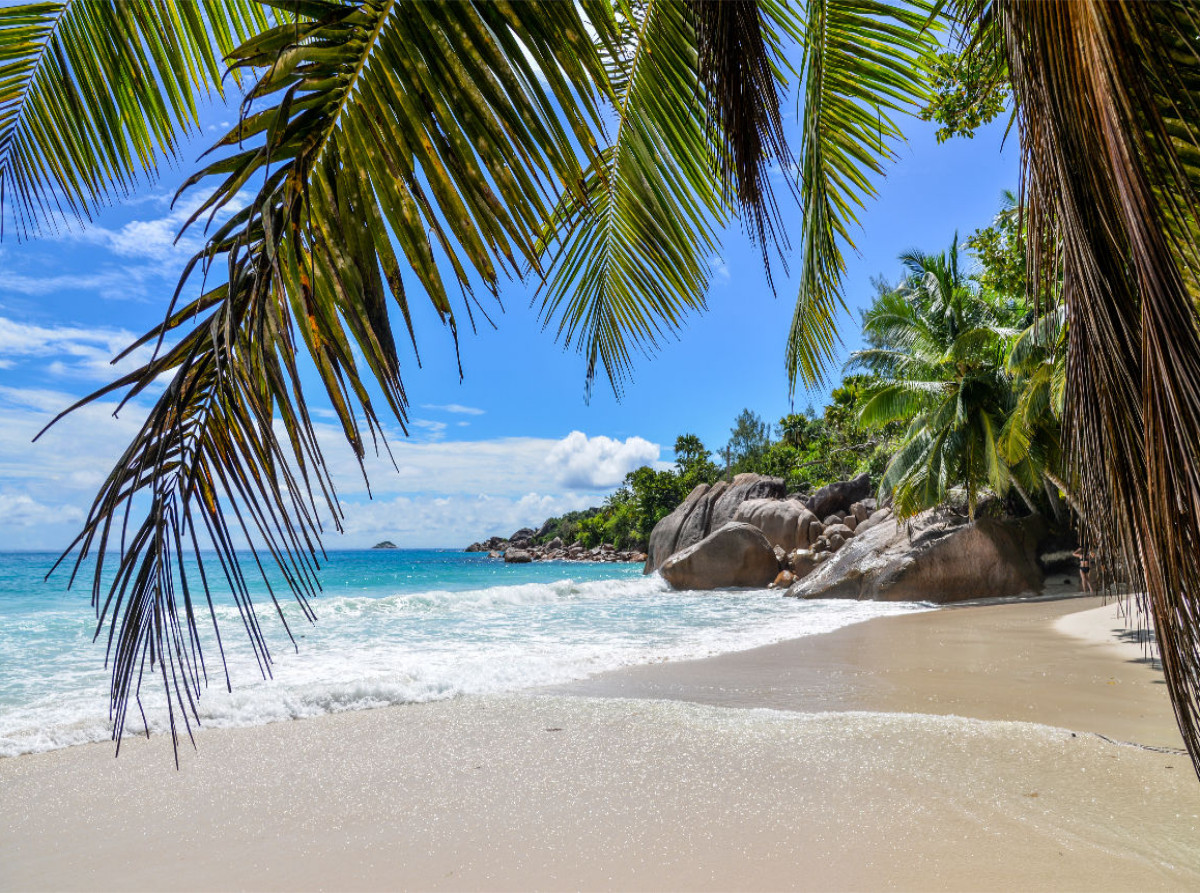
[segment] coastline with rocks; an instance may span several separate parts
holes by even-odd
[[[469,545],[464,551],[470,553],[486,552],[488,558],[501,559],[506,563],[520,564],[538,561],[605,562],[629,562],[638,563],[647,561],[646,553],[638,551],[618,550],[611,544],[603,543],[589,549],[577,541],[568,545],[558,536],[544,543],[535,542],[539,532],[529,528],[522,528],[507,538],[497,536]]]
[[[983,598],[1007,598],[1041,593],[1047,572],[1062,572],[1062,544],[1042,517],[980,517],[974,522],[946,507],[930,509],[898,522],[890,506],[877,503],[867,474],[829,484],[808,497],[783,493],[782,479],[744,473],[727,482],[699,486],[653,529],[645,571],[659,573],[674,589],[711,589],[733,587],[773,587],[792,597],[811,599],[839,598],[942,603]]]
[[[1062,548],[1057,551],[1047,524],[1041,517],[982,517],[974,522],[946,507],[931,508],[903,521],[896,520],[891,506],[877,502],[868,474],[830,483],[810,495],[784,493],[783,479],[747,472],[726,481],[697,485],[682,503],[653,527],[647,551],[618,550],[606,542],[590,549],[577,541],[567,545],[559,536],[543,542],[547,529],[522,528],[506,538],[495,536],[465,548],[511,564],[548,561],[644,562],[644,574],[659,573],[673,589],[772,588],[792,597],[810,599],[837,598],[945,603],[969,599],[1014,597],[1042,592],[1047,571],[1062,572]]]

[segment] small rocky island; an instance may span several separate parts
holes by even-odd
[[[376,544],[371,548],[374,550],[391,550],[398,549],[397,545],[390,541],[385,540]]]

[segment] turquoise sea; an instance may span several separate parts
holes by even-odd
[[[576,679],[627,665],[700,657],[828,631],[876,616],[923,609],[921,605],[785,599],[776,591],[672,592],[658,576],[642,576],[640,565],[545,562],[513,566],[481,555],[444,550],[332,552],[322,572],[323,593],[311,603],[319,620],[310,625],[293,602],[284,605],[299,648],[294,650],[260,581],[254,595],[274,660],[274,678],[264,680],[244,639],[237,613],[227,592],[214,593],[234,690],[227,693],[207,617],[201,623],[210,633],[206,649],[210,683],[199,703],[202,727],[253,725],[333,712],[521,689]],[[42,580],[56,556],[46,553],[0,553],[0,756],[48,750],[111,737],[107,696],[109,676],[104,666],[105,634],[93,642],[97,624],[86,589],[65,590],[65,574]],[[165,718],[159,682],[147,676],[141,700],[152,730],[162,730]],[[141,731],[140,713],[131,705],[127,735]]]

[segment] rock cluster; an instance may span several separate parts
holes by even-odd
[[[698,486],[672,514],[661,520],[652,533],[645,572],[660,570],[667,581],[676,588],[715,588],[732,585],[788,587],[846,544],[861,530],[868,530],[889,515],[889,509],[878,509],[867,474],[825,486],[807,499],[796,494],[784,497],[782,479],[742,473],[729,482]],[[758,530],[762,542],[742,531],[737,537],[727,532],[730,523]],[[700,567],[708,568],[714,576],[707,584],[698,578]],[[743,581],[735,584],[713,581],[732,575]],[[732,564],[731,570],[713,570],[721,560]],[[766,560],[768,553],[776,558],[773,563]],[[757,569],[754,575],[745,569],[752,566]]]
[[[985,518],[969,524],[966,518],[935,509],[923,512],[901,525],[880,511],[859,524],[852,539],[827,552],[797,552],[790,556],[797,579],[786,592],[790,596],[808,598],[840,598],[927,601],[941,603],[970,599],[1008,597],[1041,590],[1044,580],[1036,559],[1038,538],[1043,534],[1041,519],[1000,520]],[[827,531],[830,547],[835,540]]]
[[[489,558],[503,558],[506,563],[525,563],[548,560],[571,561],[626,562],[643,562],[647,559],[645,553],[633,551],[618,551],[610,544],[606,543],[588,550],[579,541],[566,546],[560,537],[556,537],[543,544],[535,544],[532,539],[540,533],[529,528],[522,528],[508,538],[494,537],[472,544],[466,548],[465,552],[487,552]]]
[[[750,473],[738,474],[731,482],[722,481],[712,485],[699,484],[674,511],[657,523],[650,535],[645,574],[658,570],[669,557],[698,543],[734,519],[739,507],[748,500],[776,500],[784,496],[784,487],[782,479]]]

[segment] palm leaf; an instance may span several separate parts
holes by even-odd
[[[857,214],[876,193],[874,183],[895,156],[895,147],[901,137],[897,116],[915,112],[927,99],[927,62],[932,46],[928,9],[920,4],[895,5],[869,0],[813,0],[808,5],[805,38],[802,139],[799,159],[802,229],[799,293],[787,345],[786,367],[793,390],[798,379],[808,387],[824,382],[825,370],[836,347],[835,318],[845,305],[840,286],[845,269],[843,248],[855,249],[849,230],[858,223]]]
[[[1051,280],[1057,272],[1056,261],[1045,248],[1061,238],[1062,293],[1069,329],[1065,431],[1069,480],[1076,481],[1090,542],[1124,564],[1144,585],[1143,610],[1153,617],[1168,689],[1193,763],[1200,769],[1200,544],[1200,344],[1193,301],[1197,270],[1196,212],[1200,202],[1195,160],[1200,138],[1195,112],[1200,95],[1200,45],[1193,8],[1188,3],[995,3],[1018,101],[1034,279]],[[966,14],[978,16],[992,11],[982,4],[967,4]]]
[[[106,200],[128,194],[142,176],[154,177],[161,158],[177,158],[185,134],[198,132],[198,102],[221,89],[222,58],[239,43],[268,25],[265,9],[251,0],[229,0],[204,4],[183,0],[131,0],[127,2],[88,2],[84,0],[51,0],[0,8],[0,192],[0,234],[7,216],[23,237],[63,217],[88,220]]]
[[[359,458],[384,443],[379,411],[370,397],[372,382],[403,427],[407,404],[389,308],[399,310],[415,348],[417,334],[410,306],[410,278],[454,336],[456,324],[447,281],[469,293],[473,277],[494,289],[502,271],[517,272],[536,261],[538,229],[561,190],[577,190],[583,176],[575,145],[586,150],[600,118],[595,94],[607,81],[576,5],[559,3],[411,4],[374,0],[355,6],[312,0],[303,5],[310,20],[269,28],[232,52],[233,65],[252,81],[241,122],[215,146],[218,157],[187,183],[216,183],[192,221],[234,204],[244,189],[255,188],[254,199],[215,231],[182,275],[177,300],[194,273],[227,281],[168,311],[166,320],[139,342],[159,341],[174,331],[176,344],[89,399],[120,389],[134,397],[165,373],[173,376],[140,433],[105,483],[74,546],[79,564],[94,553],[93,599],[112,642],[114,734],[119,740],[145,665],[158,672],[168,693],[173,733],[178,715],[188,724],[205,672],[193,593],[201,587],[185,573],[184,554],[193,554],[203,576],[214,561],[230,584],[264,673],[271,663],[235,545],[245,539],[259,568],[265,558],[280,566],[302,606],[315,590],[323,510],[340,527],[341,510],[309,416],[298,363],[304,353],[312,359],[349,443]],[[120,518],[135,519],[128,539],[115,526]]]
[[[768,175],[770,163],[788,164],[779,109],[778,87],[781,32],[793,26],[783,5],[747,3],[716,3],[651,0],[643,4],[617,2],[612,24],[619,38],[606,63],[616,114],[614,137],[587,172],[582,194],[566,193],[545,230],[541,245],[548,267],[540,293],[542,324],[556,327],[556,336],[585,356],[588,391],[601,367],[618,396],[630,372],[634,352],[649,353],[678,328],[688,313],[703,309],[719,229],[738,206],[745,210],[763,246],[779,232]]]
[[[763,248],[764,265],[769,269],[769,242],[786,248],[786,239],[771,185],[771,165],[789,171],[793,163],[783,128],[779,97],[784,56],[781,44],[784,38],[801,39],[800,25],[785,2],[751,0],[691,1],[697,45],[697,67],[706,96],[709,133],[721,163],[721,181],[726,199],[733,194],[749,219],[749,230]]]

